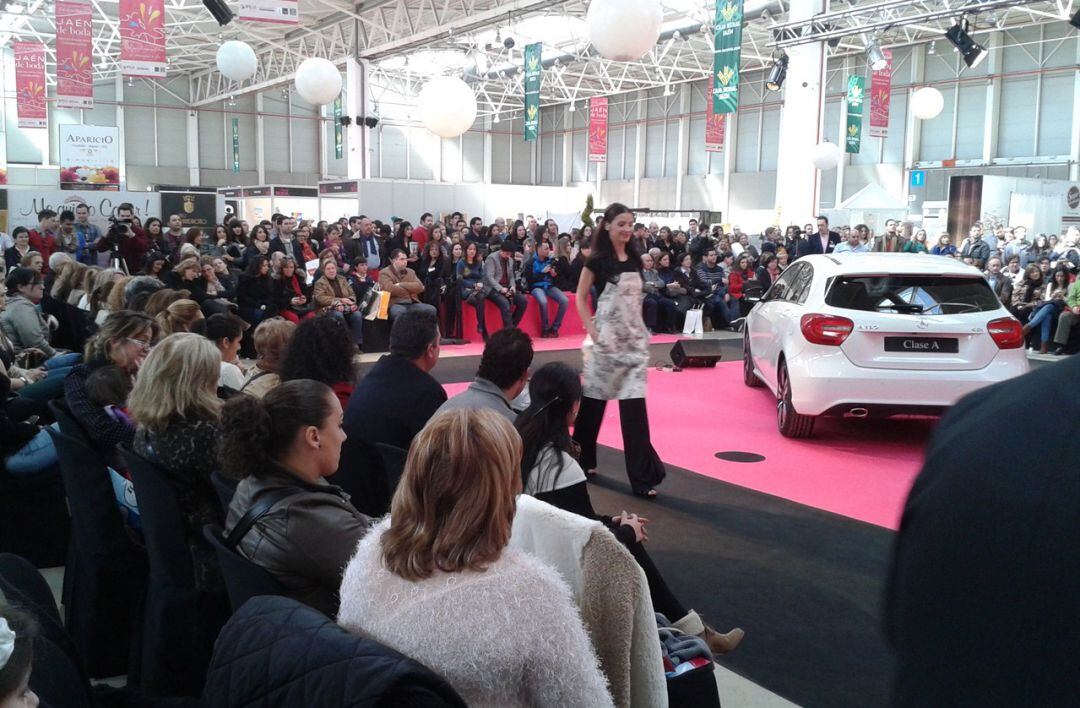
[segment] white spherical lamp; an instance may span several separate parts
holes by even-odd
[[[840,148],[836,144],[826,141],[816,145],[811,152],[811,160],[816,169],[823,171],[834,169],[838,165],[841,158]]]
[[[663,12],[658,0],[591,0],[586,19],[591,43],[603,58],[616,61],[636,61],[645,55],[658,41],[663,21]]]
[[[258,67],[258,61],[255,53],[251,46],[244,42],[231,40],[222,44],[216,52],[216,64],[220,73],[232,81],[242,81],[250,79],[255,75]]]
[[[477,113],[477,104],[474,92],[462,79],[455,77],[436,77],[427,82],[422,89],[417,100],[417,107],[421,109],[423,125],[430,131],[441,138],[456,138],[470,129],[475,121]]]
[[[929,120],[935,118],[942,112],[944,105],[944,99],[942,94],[937,88],[931,87],[923,87],[914,92],[911,99],[912,111],[916,118],[923,120]]]
[[[333,102],[341,92],[342,82],[340,73],[334,64],[326,59],[318,58],[310,58],[303,61],[297,70],[295,78],[296,91],[308,102],[315,105],[324,105]]]

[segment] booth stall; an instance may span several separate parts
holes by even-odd
[[[251,224],[270,219],[273,214],[278,213],[286,214],[301,220],[317,221],[319,217],[318,189],[314,187],[279,185],[258,186],[237,188],[223,188],[218,190],[227,209],[232,208],[239,217]]]
[[[319,205],[319,219],[329,221],[336,221],[342,217],[348,218],[360,214],[359,182],[354,180],[334,181],[322,182],[318,183]]]

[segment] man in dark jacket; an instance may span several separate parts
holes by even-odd
[[[394,490],[387,478],[376,444],[381,442],[407,451],[412,440],[447,398],[444,389],[429,373],[438,362],[440,337],[437,314],[430,309],[412,308],[396,318],[392,325],[389,344],[390,354],[383,356],[365,375],[350,397],[344,416],[344,428],[348,437],[342,448],[339,470],[330,480],[348,492],[355,507],[368,516],[380,516],[386,513]]]
[[[832,253],[840,241],[839,233],[830,230],[828,218],[824,216],[817,216],[817,231],[813,233],[807,233],[804,240],[799,241],[797,255],[800,258],[807,255]]]
[[[1080,375],[1080,356],[1006,383],[985,388],[963,399],[940,423],[928,447],[926,462],[912,489],[903,514],[886,601],[885,631],[898,659],[893,706],[1042,706],[1075,705],[1080,688],[1075,649],[1080,646],[1080,479],[1075,462],[1080,454],[1080,401],[1074,393],[1074,383]],[[1050,430],[1060,431],[1033,456],[1031,440]]]

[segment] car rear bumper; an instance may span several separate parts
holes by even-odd
[[[825,347],[814,347],[815,352],[806,351],[788,361],[792,390],[792,402],[797,412],[806,415],[847,415],[852,408],[865,408],[868,416],[873,417],[903,413],[939,413],[966,395],[983,387],[1027,373],[1030,367],[1023,349],[1001,351],[989,365],[982,369],[962,371],[940,371],[873,369],[857,367],[840,351],[824,353]]]

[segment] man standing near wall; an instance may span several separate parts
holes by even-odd
[[[76,238],[75,256],[78,261],[88,265],[96,264],[93,252],[101,236],[99,228],[89,221],[89,207],[85,204],[78,204],[75,208],[75,220],[74,227]]]
[[[43,209],[38,214],[38,229],[29,231],[29,245],[31,250],[36,251],[40,254],[44,262],[43,274],[47,274],[49,270],[49,260],[52,254],[58,250],[58,244],[56,236],[57,220],[57,213],[50,209]]]

